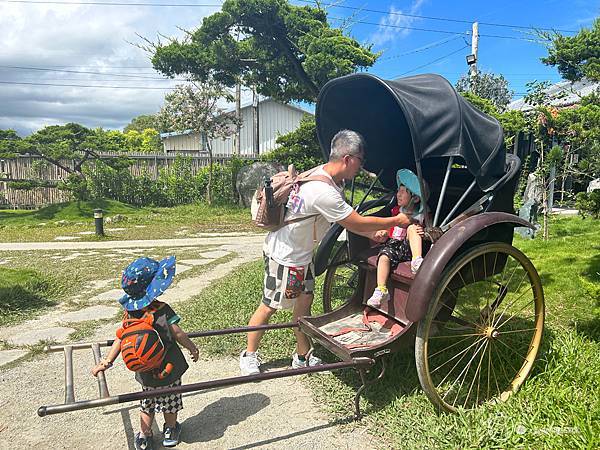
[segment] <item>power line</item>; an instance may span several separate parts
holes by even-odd
[[[4,81],[0,81],[0,84],[15,85],[26,85],[41,86],[64,87],[93,88],[121,89],[138,90],[171,90],[174,88],[166,87],[159,87],[137,86],[117,86],[95,85],[64,84],[47,83],[25,82]]]
[[[439,58],[433,60],[429,62],[414,68],[399,75],[392,77],[392,79],[398,78],[422,68],[437,62],[455,54],[470,46],[466,45],[458,49]]]
[[[167,3],[129,2],[86,1],[79,2],[73,1],[40,0],[2,0],[7,3],[37,4],[74,5],[115,6],[158,7],[204,7],[221,8],[222,4]],[[460,19],[456,19],[441,17],[412,14],[393,11],[388,11],[329,3],[316,2],[315,0],[296,0],[303,3],[318,4],[325,6],[334,8],[370,12],[394,16],[399,16],[429,20],[458,23],[466,23],[470,24],[476,20]],[[535,29],[547,31],[554,31],[566,33],[576,33],[579,31],[573,30],[565,30],[534,26],[528,26],[488,22],[483,22],[479,21],[480,24],[489,26],[530,30]]]
[[[111,76],[134,79],[142,79],[162,81],[188,81],[184,79],[165,78],[138,75],[122,74],[101,72],[89,71],[80,71],[72,70],[56,69],[36,67],[20,66],[0,65],[0,69],[2,68],[22,70],[55,72],[62,73],[83,74],[96,75]]]
[[[173,4],[163,3],[127,2],[120,2],[90,1],[76,2],[78,1],[64,1],[42,0],[38,1],[34,0],[2,0],[6,3],[35,4],[44,4],[67,5],[79,6],[82,5],[107,6],[138,6],[161,7],[208,7],[221,8],[222,4]]]
[[[352,20],[352,23],[356,23],[380,27],[401,29],[417,31],[433,32],[437,33],[457,35],[466,36],[470,36],[472,32],[460,32],[444,30],[423,28],[403,26],[399,25],[385,24],[376,23],[358,20]],[[498,35],[484,34],[479,33],[479,36],[487,37],[508,39],[515,40],[521,40],[530,42],[539,43],[539,41],[537,40],[526,38],[511,36]],[[329,19],[343,22],[347,22],[347,19],[335,17],[330,16]]]
[[[477,20],[455,19],[447,18],[404,13],[393,11],[388,11],[343,5],[339,4],[327,3],[318,2],[314,0],[296,0],[303,3],[318,4],[329,7],[344,9],[354,10],[362,12],[370,12],[388,15],[401,16],[406,17],[449,22],[471,24]],[[547,31],[555,31],[567,33],[576,33],[579,31],[569,30],[564,30],[532,26],[524,26],[520,25],[485,22],[478,21],[479,24],[498,27],[514,28],[532,30],[530,29],[535,29]]]
[[[377,62],[395,59],[407,55],[416,53],[437,47],[444,44],[453,41],[461,36],[452,36],[454,37],[447,38],[421,47],[395,55],[378,59]]]

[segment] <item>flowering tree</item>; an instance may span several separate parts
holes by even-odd
[[[218,138],[225,139],[234,134],[238,123],[234,113],[225,113],[223,109],[218,106],[219,101],[233,101],[232,95],[220,84],[213,81],[209,81],[202,83],[191,83],[183,85],[178,85],[174,91],[165,96],[165,102],[159,114],[162,121],[167,124],[172,131],[192,131],[199,134],[203,138],[209,157],[209,173],[207,189],[207,203],[212,204],[212,194],[211,190],[213,170],[213,157],[211,141]]]

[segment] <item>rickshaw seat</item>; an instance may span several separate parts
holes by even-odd
[[[399,263],[397,268],[392,272],[391,272],[390,276],[393,280],[401,282],[407,284],[411,284],[414,278],[414,275],[411,270],[409,261]],[[376,270],[378,257],[377,254],[367,257],[368,270]]]

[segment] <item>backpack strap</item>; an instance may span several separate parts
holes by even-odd
[[[321,181],[326,183],[334,187],[336,187],[335,183],[331,177],[324,175],[312,175],[321,166],[317,166],[298,175],[296,183],[300,184],[312,181]],[[302,221],[308,219],[317,217],[320,214],[314,214],[312,215],[306,216],[290,220],[284,221],[282,226],[285,226],[289,224]]]

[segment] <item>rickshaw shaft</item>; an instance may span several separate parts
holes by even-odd
[[[298,322],[288,322],[286,323],[281,323],[252,326],[248,326],[215,330],[210,330],[187,333],[188,338],[206,337],[249,332],[253,331],[292,328],[298,328]],[[96,343],[79,343],[69,345],[73,350],[82,349],[87,349]],[[46,353],[52,352],[63,351],[66,346],[58,345],[53,346],[48,346],[43,349]],[[105,347],[113,345],[114,340],[107,340],[102,342],[97,343],[101,347]]]
[[[48,415],[73,411],[134,401],[159,395],[169,395],[244,384],[255,382],[300,375],[319,372],[337,370],[347,368],[360,368],[375,365],[375,359],[360,357],[348,361],[344,361],[316,366],[295,369],[281,370],[254,375],[242,376],[202,382],[151,391],[144,391],[91,400],[81,401],[59,405],[41,406],[37,412],[40,417]]]

